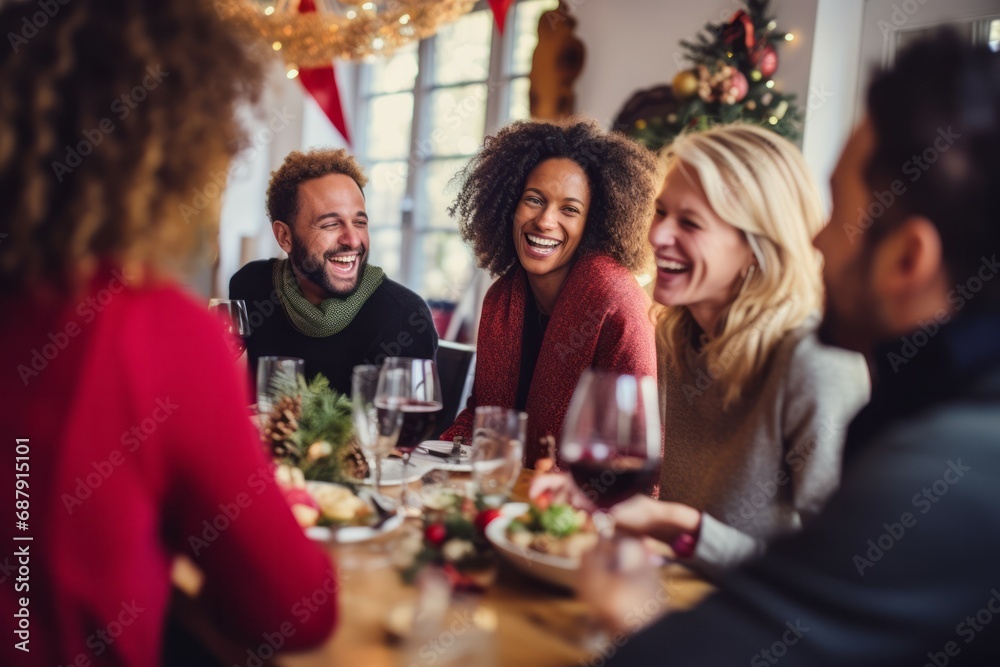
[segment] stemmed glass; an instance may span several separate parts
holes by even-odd
[[[608,512],[613,506],[649,489],[661,468],[661,430],[656,382],[651,378],[587,371],[582,375],[572,398],[563,430],[559,459],[569,469],[577,487],[596,507],[593,518],[600,535],[597,546],[582,557],[580,595],[591,610],[584,622],[588,647],[593,648],[608,637],[603,626],[621,626],[623,611],[647,598],[654,588],[657,578],[642,544],[634,538],[615,535],[613,519]]]
[[[246,348],[246,340],[250,334],[247,307],[244,300],[212,299],[209,302],[209,310],[218,316],[223,324],[223,329],[226,334],[227,343],[234,358],[238,359],[244,352]]]
[[[372,365],[360,365],[354,367],[352,377],[352,413],[355,429],[360,447],[367,460],[373,476],[375,493],[381,500],[382,458],[388,455],[396,445],[401,430],[403,415],[398,401],[382,401],[380,405],[377,399],[380,374],[379,367]],[[386,393],[390,395],[399,391],[387,386]]]
[[[475,409],[473,429],[471,462],[473,479],[479,493],[487,505],[498,507],[505,502],[517,480],[521,470],[528,417],[526,413],[494,406],[480,406]]]
[[[408,492],[407,474],[410,456],[414,449],[434,431],[442,407],[441,388],[435,362],[427,359],[391,357],[385,360],[380,374],[377,398],[378,410],[389,409],[396,405],[403,414],[402,425],[396,447],[403,454],[403,465],[401,503],[404,507],[418,509],[422,506],[419,499]]]
[[[612,536],[614,525],[608,509],[650,488],[660,470],[661,448],[661,432],[657,388],[654,378],[619,375],[588,370],[582,375],[572,398],[563,430],[559,459],[569,469],[578,488],[597,508],[594,517],[595,523],[605,537]]]

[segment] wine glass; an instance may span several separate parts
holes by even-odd
[[[360,447],[367,460],[373,476],[375,493],[381,500],[382,458],[391,453],[399,437],[403,416],[398,402],[379,404],[376,399],[378,389],[380,373],[379,367],[372,365],[360,365],[354,367],[352,377],[352,413],[355,429]],[[393,393],[391,387],[388,393]]]
[[[396,447],[403,454],[403,465],[401,503],[404,507],[418,509],[422,506],[419,500],[408,492],[407,474],[410,456],[414,449],[434,431],[442,407],[441,388],[435,362],[427,359],[392,357],[385,359],[380,375],[377,397],[378,409],[388,409],[397,404],[404,417]]]
[[[567,466],[578,488],[597,508],[594,519],[603,536],[610,537],[615,527],[608,510],[615,505],[649,489],[659,473],[661,460],[661,430],[656,382],[653,378],[614,374],[588,370],[583,373],[573,395],[564,426],[559,457],[561,464]]]
[[[299,394],[298,388],[304,380],[305,366],[304,360],[300,358],[273,356],[263,356],[258,359],[257,372],[257,399],[258,413],[265,415],[269,414],[273,407],[275,397],[283,393],[290,395],[295,395]]]
[[[223,329],[226,334],[227,343],[234,358],[239,358],[246,349],[246,340],[250,334],[247,307],[245,301],[241,300],[217,299],[210,299],[209,304],[209,310],[218,316],[223,321]]]
[[[521,471],[528,414],[495,406],[480,406],[475,409],[473,429],[471,462],[473,479],[479,493],[488,505],[498,508],[507,499]]]

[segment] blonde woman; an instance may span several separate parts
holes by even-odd
[[[810,241],[824,224],[819,194],[800,152],[789,142],[767,130],[745,125],[730,125],[679,137],[663,154],[665,176],[649,235],[658,267],[652,298],[663,307],[657,317],[658,370],[665,441],[658,502],[642,496],[614,508],[619,525],[661,539],[710,572],[728,569],[763,551],[768,540],[795,531],[819,512],[838,484],[844,428],[868,399],[870,383],[862,355],[822,346],[815,335],[823,300],[820,258]]]

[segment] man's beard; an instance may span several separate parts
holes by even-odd
[[[354,249],[346,247],[336,250],[328,251],[321,256],[309,254],[305,247],[293,233],[292,238],[292,246],[289,258],[294,268],[303,276],[322,288],[329,298],[347,298],[356,292],[359,287],[367,265],[367,249],[362,245],[357,249],[360,263],[357,269],[354,284],[347,289],[340,289],[333,284],[327,272],[327,264],[336,254]]]

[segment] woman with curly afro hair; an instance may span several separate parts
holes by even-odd
[[[42,14],[39,3],[0,2],[0,34],[12,36],[12,48],[0,49],[0,243],[0,348],[11,362],[0,376],[0,423],[19,436],[17,472],[26,479],[30,462],[31,506],[21,513],[39,539],[32,542],[31,643],[23,636],[23,651],[6,641],[0,651],[0,665],[84,664],[133,666],[193,663],[177,653],[184,642],[164,640],[174,558],[186,556],[205,577],[197,599],[226,635],[248,644],[287,621],[288,609],[332,582],[329,558],[306,538],[279,491],[247,414],[250,392],[224,340],[219,322],[177,284],[178,269],[214,252],[220,196],[216,180],[247,138],[234,114],[259,97],[262,66],[209,2],[201,0],[78,0],[51,4],[56,13]],[[284,640],[283,650],[300,650],[321,643],[332,632],[337,601],[331,596]],[[28,604],[11,585],[0,587],[0,608],[12,610]],[[126,631],[95,650],[95,632],[125,623]],[[13,451],[0,464],[4,479],[16,478]]]
[[[525,462],[530,468],[545,454],[549,443],[557,442],[572,393],[583,370],[590,369],[656,377],[656,355],[649,300],[633,275],[649,268],[650,250],[645,238],[652,212],[657,172],[656,156],[623,137],[602,131],[592,120],[562,124],[515,122],[491,136],[459,177],[462,187],[450,212],[457,217],[463,238],[471,244],[480,266],[499,278],[486,294],[479,331],[475,383],[467,406],[442,438],[470,437],[476,405],[525,409],[529,415]]]

